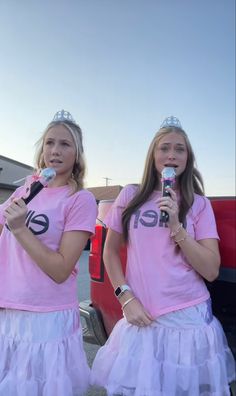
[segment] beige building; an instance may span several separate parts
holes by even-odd
[[[115,199],[118,195],[120,191],[121,191],[123,187],[119,185],[116,185],[112,186],[108,186],[96,187],[86,188],[91,192],[92,192],[95,197],[97,201],[104,200],[108,200]]]

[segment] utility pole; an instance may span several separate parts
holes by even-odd
[[[104,178],[106,182],[106,186],[108,186],[108,181],[113,179],[107,177],[103,177],[103,180]]]

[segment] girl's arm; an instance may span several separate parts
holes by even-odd
[[[172,189],[168,189],[172,197],[163,197],[158,200],[158,204],[161,210],[168,212],[169,216],[169,226],[173,241],[180,247],[182,252],[191,266],[204,278],[209,281],[214,281],[218,277],[220,264],[221,261],[217,239],[204,239],[197,241],[190,236],[184,228],[180,225],[178,217],[178,206],[176,193]],[[208,220],[206,217],[206,223]]]
[[[117,232],[113,230],[109,229],[107,235],[105,244],[103,257],[105,266],[109,277],[114,289],[126,283],[125,277],[123,271],[120,259],[120,249],[122,241],[122,235]],[[149,314],[144,308],[137,298],[135,298],[127,304],[124,308],[124,313],[126,318],[129,323],[139,326],[149,325],[153,319]],[[118,299],[122,306],[126,302],[133,297],[135,297],[131,291],[125,291],[123,295]]]
[[[42,243],[25,225],[25,219],[27,211],[27,207],[22,199],[17,199],[5,210],[5,216],[10,230],[22,247],[42,270],[44,272],[56,282],[61,283],[65,281],[70,275],[86,244],[90,233],[86,231],[69,231],[63,233],[60,245],[58,251],[53,251]]]
[[[219,249],[218,244],[218,240],[214,239],[205,239],[197,241],[187,234],[187,232],[183,229],[181,229],[174,239],[178,244],[187,260],[196,271],[204,278],[210,282],[214,281],[218,277],[219,273],[220,263],[221,263]]]

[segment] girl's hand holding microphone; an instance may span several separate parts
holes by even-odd
[[[170,229],[174,228],[179,225],[179,220],[178,216],[179,210],[177,199],[177,195],[173,189],[169,187],[167,190],[170,195],[171,196],[166,196],[158,198],[157,203],[160,210],[165,212],[168,213],[169,218],[168,221],[168,225]]]
[[[29,194],[24,198],[17,198],[13,199],[10,205],[5,209],[4,215],[7,221],[9,227],[14,234],[19,230],[21,230],[25,225],[25,221],[27,213],[27,204],[45,187],[56,177],[56,171],[52,168],[44,168],[36,178],[36,180],[31,184]]]
[[[21,229],[25,227],[25,221],[27,213],[27,207],[23,199],[21,198],[17,198],[19,199],[14,199],[11,203],[5,210],[4,215],[7,221],[8,226],[13,233],[19,232]]]

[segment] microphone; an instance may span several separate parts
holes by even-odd
[[[170,187],[171,188],[173,187],[175,180],[176,173],[174,167],[164,167],[162,171],[162,176],[161,180],[162,184],[162,195],[163,197],[168,196],[170,196],[170,194],[166,189]],[[165,211],[161,211],[160,214],[160,223],[164,223],[168,222],[169,216],[167,212]]]
[[[52,168],[46,168],[42,170],[39,176],[39,180],[35,181],[31,184],[30,189],[29,195],[25,198],[22,198],[26,204],[27,204],[52,180],[53,180],[56,175],[56,171]]]

